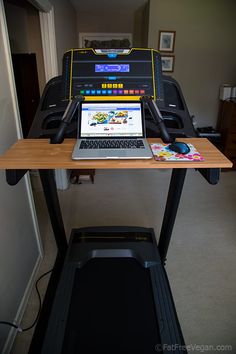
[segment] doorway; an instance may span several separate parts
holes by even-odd
[[[44,86],[46,82],[45,77],[45,72],[43,56],[42,44],[40,28],[39,13],[27,0],[4,0],[4,4],[8,29],[13,66],[20,114],[23,137],[27,137],[30,128],[34,118]]]

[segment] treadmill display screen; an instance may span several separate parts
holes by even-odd
[[[102,100],[108,98],[109,101],[113,96],[118,100],[122,100],[127,97],[133,100],[145,95],[152,96],[160,102],[164,104],[163,97],[163,88],[162,81],[161,60],[160,55],[157,51],[150,49],[123,49],[118,52],[107,53],[102,50],[89,49],[73,49],[65,53],[63,60],[63,95],[66,100],[70,100],[79,95],[84,96],[86,101],[92,98],[95,100]]]
[[[129,72],[130,70],[130,65],[128,64],[95,64],[95,71],[96,73],[103,72],[110,72],[114,73],[119,72]]]

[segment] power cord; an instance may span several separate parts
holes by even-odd
[[[31,325],[25,328],[22,328],[18,325],[12,322],[6,321],[0,321],[0,325],[6,325],[10,326],[14,328],[19,332],[24,332],[29,330],[33,328],[37,322],[39,318],[41,310],[42,304],[42,302],[40,294],[38,287],[38,285],[41,279],[52,272],[53,271],[53,267],[52,269],[46,272],[39,277],[35,284],[35,286],[39,301],[39,307],[38,312],[35,319]]]

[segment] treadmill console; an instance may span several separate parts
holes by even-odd
[[[191,137],[196,135],[182,92],[177,82],[172,77],[162,75],[161,64],[161,60],[159,52],[153,49],[139,49],[131,48],[129,49],[72,49],[66,52],[63,57],[63,69],[62,76],[51,79],[47,84],[45,88],[38,107],[35,118],[31,127],[28,137],[33,138],[37,137],[50,138],[56,134],[69,101],[79,96],[83,96],[87,100],[101,101],[102,100],[128,100],[126,101],[137,100],[143,96],[149,96],[153,97],[164,119],[168,132],[173,137]],[[145,115],[146,137],[152,137],[160,136],[160,132],[149,112],[145,107]],[[76,137],[77,131],[77,115],[68,126],[66,132],[66,137],[72,138]]]
[[[163,106],[163,85],[160,54],[156,50],[150,49],[138,49],[133,48],[129,49],[73,49],[65,53],[63,59],[63,93],[64,99],[69,100],[79,95],[85,96],[85,100],[111,100],[127,99],[130,100],[138,98],[145,95],[152,96],[157,102],[159,106]]]

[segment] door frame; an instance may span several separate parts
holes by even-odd
[[[52,6],[49,12],[39,12],[40,23],[42,42],[43,53],[44,61],[45,73],[46,83],[52,78],[58,75],[58,64],[56,44],[55,24],[54,15],[54,9]]]
[[[26,174],[23,178],[24,182],[31,215],[34,232],[33,238],[34,236],[36,241],[38,252],[38,254],[33,268],[28,283],[17,310],[14,321],[18,324],[22,318],[24,312],[31,292],[37,275],[37,273],[44,255],[43,247],[40,234],[36,211],[33,199],[33,194],[30,182],[29,174]],[[7,73],[9,80],[10,91],[9,98],[11,102],[13,109],[13,117],[15,125],[17,139],[22,139],[22,131],[20,121],[20,117],[14,76],[8,31],[3,0],[0,0],[0,26],[2,34],[2,40],[3,38],[2,47],[3,53],[6,63],[5,69]],[[13,328],[8,331],[8,336],[4,345],[3,353],[9,353],[16,335],[16,331]],[[9,145],[14,142],[9,141]]]
[[[39,12],[40,25],[42,41],[42,45],[44,62],[45,73],[46,83],[52,78],[58,75],[58,63],[56,43],[55,25],[54,14],[54,8],[49,0],[28,0]]]

